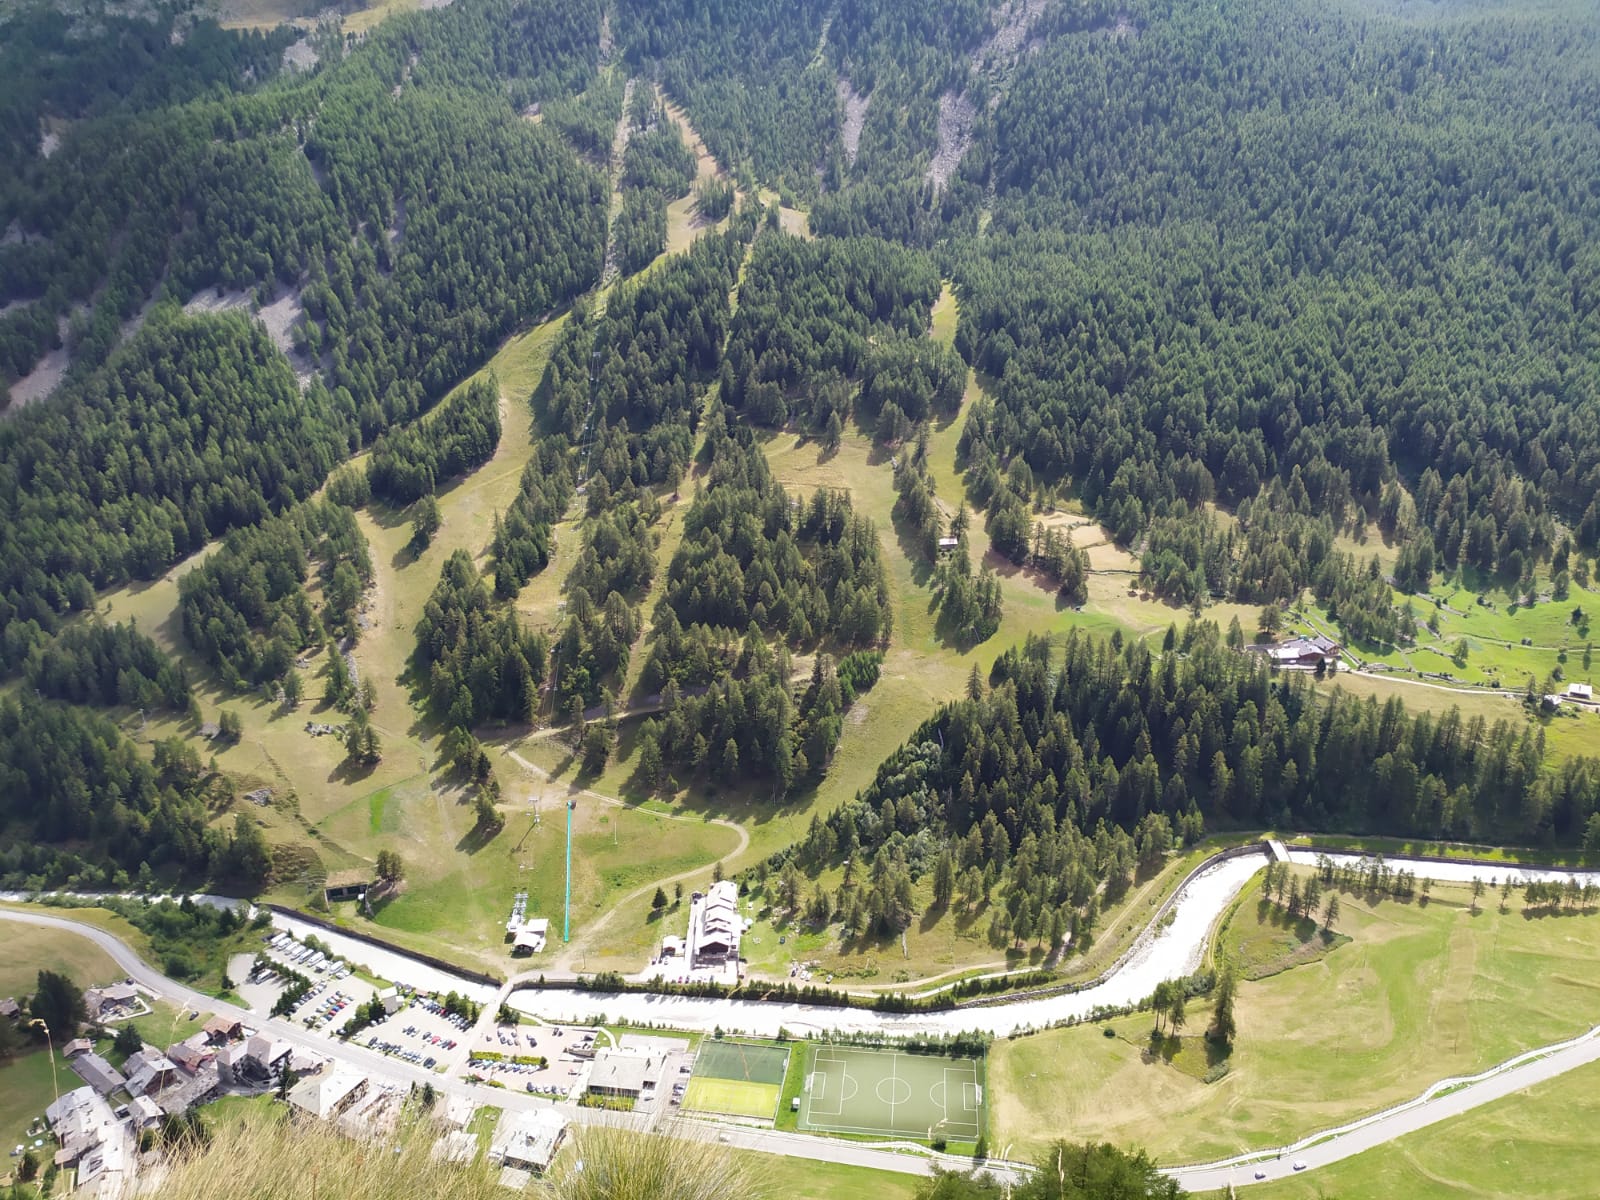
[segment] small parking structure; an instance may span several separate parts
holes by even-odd
[[[769,1120],[775,1117],[786,1073],[790,1050],[781,1046],[709,1040],[703,1041],[697,1056],[683,1103],[684,1109],[725,1115],[754,1117]]]
[[[980,1059],[955,1058],[873,1048],[816,1046],[805,1077],[799,1123],[801,1129],[821,1132],[976,1141],[983,1130],[983,1074]]]

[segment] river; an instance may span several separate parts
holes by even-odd
[[[615,1021],[701,1031],[724,1030],[771,1038],[782,1029],[797,1035],[855,1034],[924,1035],[976,1030],[1002,1037],[1088,1015],[1098,1008],[1127,1006],[1147,997],[1161,981],[1192,974],[1203,960],[1213,924],[1267,860],[1265,853],[1215,861],[1192,877],[1176,896],[1171,921],[1145,933],[1132,951],[1111,973],[1080,991],[957,1010],[899,1014],[788,1003],[771,1003],[633,993],[597,993],[571,988],[548,988],[514,992],[508,1002],[517,1010],[551,1020],[584,1021],[599,1013]],[[1397,857],[1384,859],[1391,868],[1403,868],[1437,881],[1470,882],[1475,876],[1496,884],[1508,874],[1519,880],[1563,881],[1574,875],[1581,881],[1600,882],[1600,873],[1466,863],[1441,863]],[[1289,858],[1297,865],[1316,865],[1318,853],[1291,849]],[[1338,864],[1364,861],[1362,854],[1338,853],[1326,855]]]

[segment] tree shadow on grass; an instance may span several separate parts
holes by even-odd
[[[373,523],[382,529],[391,529],[409,522],[408,510],[410,505],[396,507],[383,500],[373,498],[367,503],[366,510]],[[445,493],[439,493],[440,497]]]
[[[934,566],[928,559],[918,530],[899,513],[897,505],[891,515],[899,547],[910,565],[912,581],[919,587],[927,586],[934,573]]]
[[[358,762],[346,756],[330,773],[327,778],[331,782],[342,784],[358,783],[371,777],[382,760],[370,764]]]
[[[505,827],[504,821],[489,826],[479,821],[461,837],[456,844],[455,849],[469,855],[475,855],[485,849]]]

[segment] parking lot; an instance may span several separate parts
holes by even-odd
[[[376,1023],[360,1035],[358,1042],[368,1047],[429,1069],[438,1068],[467,1036],[472,1025],[465,1018],[445,1012],[437,1002],[428,997],[410,996],[408,1002],[383,1021]]]
[[[353,970],[349,964],[295,940],[289,933],[279,932],[268,938],[263,950],[265,956],[287,969],[313,980],[321,978],[343,980],[351,976]]]
[[[474,1046],[468,1060],[468,1073],[487,1081],[492,1080],[507,1088],[558,1098],[576,1098],[587,1085],[589,1069],[598,1031],[590,1027],[533,1025],[523,1024],[516,1026],[497,1026]],[[543,1067],[534,1061],[519,1060],[545,1059]]]
[[[267,939],[261,955],[265,962],[261,970],[252,965],[235,986],[254,1013],[268,1014],[292,981],[293,974],[311,981],[311,988],[301,1003],[287,1017],[314,1031],[337,1033],[351,1017],[355,1008],[371,1000],[378,990],[372,984],[354,975],[349,964],[298,942],[285,933],[276,933]],[[230,969],[238,969],[236,961],[230,963]]]

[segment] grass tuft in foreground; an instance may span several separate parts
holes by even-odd
[[[172,1163],[156,1192],[165,1200],[366,1200],[503,1200],[498,1168],[481,1156],[469,1163],[453,1163],[432,1154],[441,1129],[427,1119],[407,1121],[397,1133],[372,1140],[351,1140],[326,1125],[277,1120],[268,1112],[216,1127],[208,1145]],[[760,1200],[770,1194],[764,1162],[705,1139],[640,1134],[616,1128],[573,1128],[541,1194],[556,1200]]]

